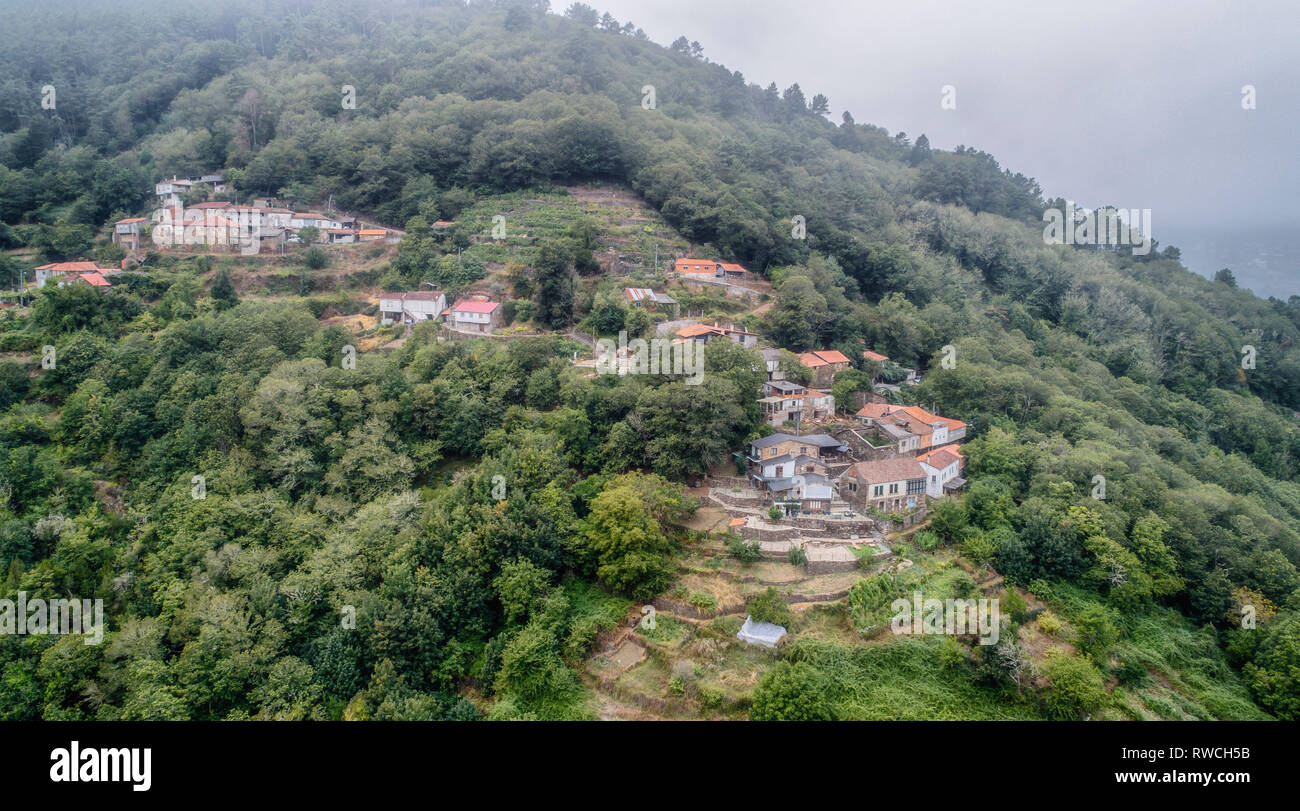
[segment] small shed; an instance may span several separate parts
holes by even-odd
[[[769,623],[753,621],[751,616],[747,616],[746,620],[737,635],[738,639],[747,643],[760,645],[770,648],[775,648],[778,642],[787,632],[784,627]]]

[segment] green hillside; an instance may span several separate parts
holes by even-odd
[[[814,89],[764,87],[679,44],[666,48],[577,6],[567,17],[532,2],[388,2],[379,4],[239,0],[160,17],[155,3],[121,2],[101,12],[57,4],[8,10],[0,54],[0,277],[31,279],[34,265],[66,260],[120,261],[110,224],[152,210],[154,181],[222,170],[239,201],[270,195],[305,209],[328,206],[404,232],[395,243],[288,249],[282,257],[151,251],[105,293],[80,285],[5,296],[0,314],[0,559],[8,568],[0,593],[103,599],[108,628],[101,646],[70,637],[0,634],[0,717],[65,719],[760,717],[764,718],[1286,718],[1300,711],[1300,296],[1270,301],[1185,270],[1173,245],[1147,253],[1045,244],[1041,189],[977,149],[942,150],[830,112]],[[739,615],[775,581],[789,595],[808,585],[738,563],[724,533],[704,531],[709,507],[683,490],[767,430],[755,401],[765,373],[754,352],[714,340],[701,386],[664,376],[591,374],[586,335],[649,335],[657,318],[624,306],[623,285],[667,290],[693,315],[745,325],[786,350],[838,349],[856,361],[870,348],[923,375],[906,397],[970,425],[966,494],[938,502],[923,533],[897,541],[908,572],[863,569],[835,600],[795,608],[790,642],[773,653],[736,644]],[[923,586],[939,597],[989,596],[1026,604],[1012,619],[1017,650],[877,633],[884,598]],[[442,341],[433,325],[379,327],[372,322],[379,293],[428,287],[501,297],[509,329],[493,340]],[[753,300],[683,288],[665,268],[683,254],[740,262],[758,276]],[[643,664],[610,663],[603,647],[655,597],[731,610],[700,621],[666,611],[661,629],[631,631],[649,651]],[[58,92],[54,109],[40,106],[46,84]]]

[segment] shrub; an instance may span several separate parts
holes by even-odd
[[[1010,615],[1012,619],[1018,622],[1022,620],[1027,607],[1027,603],[1014,588],[1009,587],[1004,590],[1001,600],[1000,610],[1004,613]]]
[[[746,564],[758,561],[761,557],[761,548],[757,542],[747,540],[733,534],[727,539],[726,544],[730,554],[736,559]]]
[[[775,588],[770,587],[754,596],[748,601],[747,610],[754,621],[765,622],[787,627],[793,624],[794,617],[784,599]]]
[[[799,566],[804,564],[807,559],[806,551],[802,546],[794,545],[787,551],[787,561],[792,565]]]
[[[721,707],[724,695],[721,689],[714,685],[708,684],[697,684],[696,691],[697,698],[701,706],[707,709],[716,709]]]
[[[1107,698],[1103,675],[1092,662],[1056,650],[1049,655],[1044,672],[1050,686],[1043,694],[1044,709],[1050,717],[1065,720],[1077,720],[1090,714],[1104,704]]]
[[[750,718],[759,721],[797,721],[834,720],[834,713],[827,695],[828,684],[823,674],[807,662],[780,662],[766,674],[754,692]]]
[[[686,601],[691,605],[703,611],[712,611],[716,609],[717,605],[716,599],[711,593],[703,591],[691,591]]]
[[[1147,669],[1142,663],[1131,657],[1124,657],[1119,667],[1115,668],[1114,674],[1120,683],[1137,687],[1146,686],[1153,682]]]
[[[329,262],[329,258],[324,249],[318,246],[312,246],[305,251],[303,255],[304,264],[310,269],[315,270],[319,270],[328,266]]]
[[[1102,662],[1118,638],[1118,630],[1111,621],[1109,613],[1104,606],[1094,604],[1080,612],[1073,620],[1073,625],[1076,632],[1076,645],[1080,651],[1095,661]]]
[[[923,530],[916,533],[912,536],[912,541],[921,551],[931,552],[940,545],[940,537],[934,532],[927,530]]]
[[[997,551],[995,543],[983,532],[977,531],[970,534],[961,544],[961,553],[980,566],[989,562]]]
[[[1049,636],[1055,636],[1062,630],[1062,624],[1059,618],[1050,611],[1045,611],[1037,617],[1037,625],[1039,630],[1043,633]]]

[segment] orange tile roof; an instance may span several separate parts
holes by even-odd
[[[101,270],[95,262],[85,261],[72,261],[70,262],[64,262],[52,263],[34,268],[37,270],[49,270],[57,272],[79,272],[88,271],[93,272]]]
[[[715,328],[702,324],[698,324],[680,328],[675,334],[684,338],[690,338],[702,335],[716,332]]]
[[[130,223],[137,222],[141,222],[146,220],[146,218],[140,217],[133,218],[127,218],[117,221],[117,224]]]
[[[918,457],[918,461],[924,462],[935,468],[942,470],[954,463],[960,461],[959,457],[941,449],[937,449],[929,452]]]
[[[846,364],[851,363],[850,359],[842,353],[837,350],[819,350],[814,353],[829,363],[842,363]]]
[[[857,416],[878,419],[894,411],[897,407],[887,403],[868,403],[856,413]]]
[[[692,258],[680,258],[675,260],[674,267],[677,272],[682,273],[714,273],[716,268],[720,264],[715,260],[707,260]]]
[[[863,357],[874,362],[882,363],[889,360],[888,356],[871,351],[863,351]]]

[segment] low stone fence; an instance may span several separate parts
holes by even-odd
[[[805,565],[805,571],[810,575],[819,575],[857,571],[860,567],[860,562],[855,559],[850,561],[835,561],[831,560],[821,561],[806,560]]]
[[[733,530],[744,539],[760,542],[793,541],[799,536],[795,527],[781,526],[755,527],[747,525],[743,525]]]
[[[704,484],[713,489],[726,488],[724,489],[737,488],[744,490],[753,489],[747,478],[738,476],[708,476],[704,478]]]
[[[758,509],[765,507],[767,503],[760,493],[753,491],[734,493],[729,491],[711,488],[710,495],[714,500],[728,506]]]
[[[794,526],[803,529],[826,532],[833,532],[840,536],[846,536],[851,534],[868,535],[876,528],[876,522],[870,518],[837,519],[808,516],[802,516],[792,519]]]
[[[904,530],[923,522],[928,512],[928,508],[922,508],[905,517],[902,522],[883,520],[881,522],[881,529],[885,532],[894,532]]]

